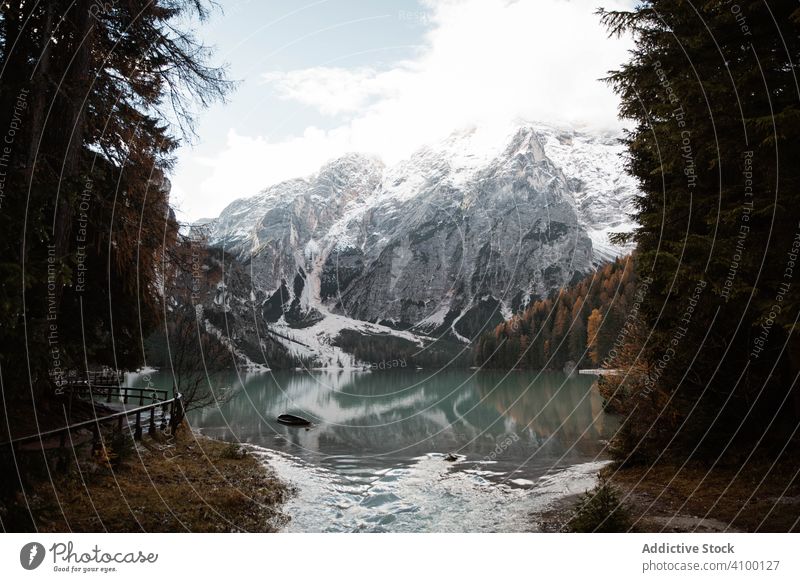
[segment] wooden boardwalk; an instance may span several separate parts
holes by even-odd
[[[91,402],[94,418],[0,442],[0,453],[9,447],[14,455],[29,451],[64,450],[90,442],[94,445],[103,444],[102,427],[112,427],[119,431],[128,431],[134,440],[141,440],[145,430],[152,436],[157,430],[166,431],[169,427],[173,432],[184,418],[183,398],[180,392],[170,399],[166,390],[121,386],[118,374],[111,378],[106,375],[85,379],[68,381],[60,386],[71,400],[77,398]]]

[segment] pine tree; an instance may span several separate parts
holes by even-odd
[[[639,279],[652,278],[641,308],[645,358],[660,371],[635,390],[628,407],[636,406],[641,432],[628,440],[655,453],[671,443],[669,453],[680,456],[697,448],[697,455],[712,455],[737,448],[734,438],[746,446],[757,441],[782,445],[800,419],[800,399],[796,383],[800,345],[794,325],[800,307],[796,273],[786,271],[800,230],[800,206],[796,203],[800,181],[800,93],[797,83],[797,64],[800,60],[800,10],[794,0],[738,4],[736,13],[729,2],[690,3],[683,0],[655,0],[641,4],[631,11],[600,13],[611,34],[632,34],[635,44],[630,60],[607,79],[621,98],[620,114],[635,124],[627,136],[628,170],[638,179],[642,194],[636,200],[637,229],[629,238],[637,244]],[[775,417],[766,435],[763,419]]]
[[[120,1],[99,3],[88,0],[8,1],[0,5],[0,54],[3,90],[0,94],[0,128],[16,127],[10,152],[3,161],[5,182],[0,227],[3,233],[0,260],[0,342],[4,346],[0,362],[7,399],[30,394],[47,395],[59,370],[104,364],[125,368],[141,363],[143,337],[157,320],[162,266],[169,256],[178,226],[168,204],[169,183],[165,176],[180,138],[191,130],[191,103],[206,104],[222,96],[229,85],[220,70],[206,65],[208,50],[180,28],[181,19],[207,16],[203,2],[189,0]]]

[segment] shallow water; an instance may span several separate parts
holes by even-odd
[[[557,498],[589,488],[604,460],[604,443],[616,427],[616,420],[602,412],[602,402],[589,377],[554,373],[523,372],[453,371],[431,373],[425,370],[396,370],[376,372],[284,372],[214,377],[214,385],[234,384],[240,388],[234,398],[221,406],[189,414],[192,425],[211,437],[257,445],[260,452],[283,478],[297,484],[298,493],[285,510],[292,518],[288,531],[528,531],[536,527],[531,515],[543,510]],[[281,425],[274,419],[285,411],[303,416],[314,422],[309,430]],[[166,384],[167,376],[159,372],[152,377],[156,384]],[[450,452],[456,460],[446,460]]]

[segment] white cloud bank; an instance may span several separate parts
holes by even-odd
[[[224,205],[236,198],[252,194],[279,180],[310,174],[327,161],[352,150],[373,154],[392,164],[424,144],[441,138],[458,129],[473,125],[493,129],[505,128],[518,119],[567,124],[599,130],[615,130],[621,126],[616,118],[617,100],[608,87],[597,80],[626,60],[629,41],[608,38],[595,13],[598,3],[611,10],[631,4],[622,0],[428,0],[431,27],[415,58],[397,63],[386,69],[322,67],[263,74],[264,85],[282,98],[296,101],[342,120],[340,125],[327,131],[311,126],[298,136],[275,142],[267,136],[245,136],[229,130],[226,146],[214,157],[194,159],[211,170],[207,177],[193,186],[178,176],[176,184],[182,207],[192,218],[218,214]]]

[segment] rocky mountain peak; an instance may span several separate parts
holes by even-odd
[[[270,325],[290,329],[314,329],[324,321],[367,321],[391,329],[446,336],[465,341],[500,322],[513,311],[589,272],[596,263],[627,251],[608,243],[608,232],[633,228],[627,215],[636,187],[622,172],[621,145],[611,138],[526,122],[500,137],[472,127],[455,133],[440,142],[422,148],[402,162],[388,167],[373,157],[351,153],[327,163],[314,175],[273,185],[254,197],[234,202],[212,223],[211,244],[232,252],[251,274],[253,287],[266,298],[255,308]]]

